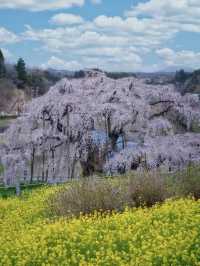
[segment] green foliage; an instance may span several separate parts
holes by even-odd
[[[5,77],[6,73],[5,61],[3,53],[1,49],[0,50],[0,79]]]
[[[0,175],[4,172],[4,168],[2,164],[0,164]]]
[[[132,73],[124,72],[106,72],[106,76],[113,79],[118,79],[132,77],[136,77],[136,74]]]
[[[26,65],[24,60],[21,58],[19,58],[19,59],[16,66],[17,76],[20,81],[24,83],[26,83],[27,79]]]
[[[28,76],[27,83],[32,89],[32,96],[37,97],[41,95],[42,95],[47,92],[49,88],[52,84],[46,77],[45,74],[45,72],[38,69],[31,70]],[[56,81],[58,81],[57,79]]]
[[[0,198],[4,198],[6,199],[10,197],[16,196],[16,187],[2,187],[4,186],[0,187]],[[45,186],[45,184],[43,183],[35,183],[31,184],[21,184],[20,186],[21,190],[23,193],[30,192],[34,190]]]
[[[5,127],[9,124],[9,120],[7,119],[1,119],[0,117],[0,128],[4,128]]]
[[[181,70],[176,72],[175,79],[174,78],[175,83],[179,83],[179,87],[180,91],[182,94],[191,93],[200,94],[200,70],[197,70],[191,73],[188,73],[183,70]]]
[[[78,71],[76,71],[74,75],[74,77],[78,79],[79,78],[84,78],[85,76],[85,72],[82,70]]]
[[[181,70],[176,72],[175,77],[175,81],[177,82],[184,83],[187,79],[189,77],[189,73],[188,75],[182,68]]]

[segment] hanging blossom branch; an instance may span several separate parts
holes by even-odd
[[[200,128],[200,106],[198,97],[191,95],[181,96],[171,85],[157,86],[147,85],[144,79],[130,78],[115,80],[108,78],[101,72],[89,71],[84,78],[71,80],[63,79],[50,89],[47,94],[34,100],[25,107],[24,113],[9,129],[7,133],[7,153],[3,155],[4,159],[11,157],[16,158],[21,157],[21,168],[13,159],[13,163],[5,163],[5,181],[9,178],[11,172],[15,173],[15,166],[18,165],[22,172],[27,172],[31,181],[40,176],[44,181],[53,182],[59,178],[63,180],[81,176],[81,169],[77,175],[77,169],[81,168],[83,173],[91,174],[97,171],[109,173],[122,173],[131,169],[135,170],[144,167],[149,168],[164,167],[168,169],[177,169],[185,165],[190,161],[200,161],[200,140],[199,136]]]

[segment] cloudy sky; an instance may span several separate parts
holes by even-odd
[[[88,67],[96,67],[110,71],[154,71],[166,69],[191,68],[195,69],[200,68],[200,0],[0,0],[0,45],[8,62],[14,62],[19,57],[23,57],[29,66],[34,66],[73,70]]]

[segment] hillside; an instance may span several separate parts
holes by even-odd
[[[16,63],[16,64],[7,63],[4,56],[2,49],[0,49],[0,96],[1,94],[0,103],[0,112],[11,114],[18,112],[18,113],[22,112],[24,104],[29,100],[40,96],[44,94],[48,91],[49,87],[53,85],[58,81],[64,77],[72,77],[73,72],[67,71],[59,71],[52,69],[45,70],[38,68],[31,68],[26,66],[26,62],[20,57]]]
[[[17,89],[17,87],[8,79],[5,78],[0,80],[0,96],[1,94],[0,101],[0,112],[8,113],[9,114],[13,114],[17,112],[22,112],[24,104],[27,102],[28,98],[28,97],[22,89]]]

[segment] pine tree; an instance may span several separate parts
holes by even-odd
[[[16,66],[17,75],[18,79],[24,83],[26,83],[27,79],[26,65],[24,60],[21,58],[19,58],[19,59]]]
[[[6,77],[5,76],[6,72],[5,61],[3,53],[1,49],[0,50],[0,78]]]

